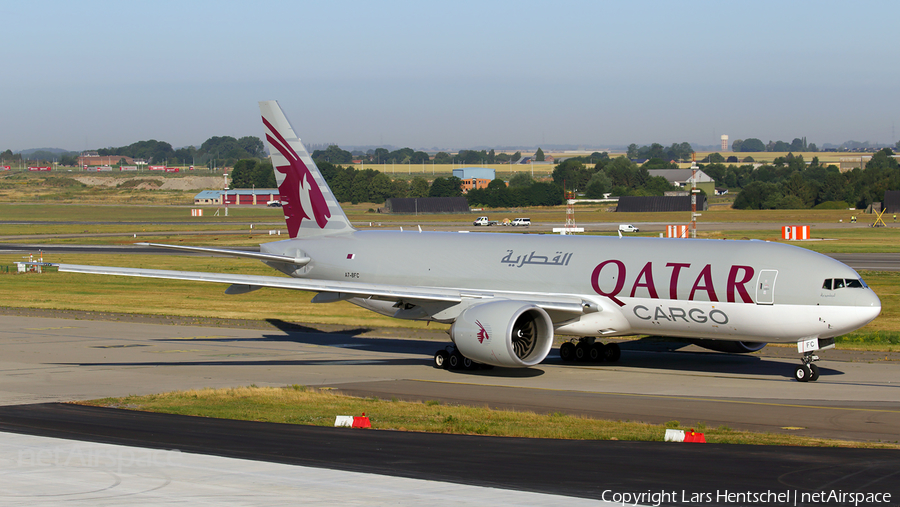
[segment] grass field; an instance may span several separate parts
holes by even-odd
[[[260,320],[272,319],[297,322],[369,327],[392,327],[446,329],[445,325],[393,319],[370,312],[345,302],[314,304],[310,302],[312,294],[300,291],[265,289],[241,295],[224,295],[227,285],[144,278],[99,276],[57,272],[51,269],[41,274],[16,274],[12,262],[21,260],[20,256],[1,255],[0,264],[0,306],[114,312],[141,314]],[[158,255],[57,255],[52,262],[101,265],[274,276],[279,274],[258,261],[243,259]]]
[[[84,403],[88,405],[208,417],[333,427],[335,415],[368,415],[373,429],[518,437],[595,440],[663,441],[666,428],[702,431],[709,443],[880,448],[900,448],[896,443],[863,443],[800,437],[786,434],[754,433],[733,430],[727,427],[708,427],[702,423],[671,421],[662,426],[636,422],[600,420],[558,413],[542,414],[457,405],[444,405],[436,401],[422,403],[352,397],[295,386],[280,388],[261,388],[252,386],[232,389],[208,389],[166,393],[157,395],[102,399]]]

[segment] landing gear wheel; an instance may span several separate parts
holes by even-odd
[[[464,370],[469,370],[469,371],[478,369],[479,365],[475,362],[467,357],[463,357],[462,362],[462,366]]]
[[[567,341],[561,345],[559,350],[560,358],[564,361],[573,361],[575,358],[575,345],[571,342]]]
[[[583,342],[581,342],[575,346],[575,360],[581,362],[585,361],[589,358],[589,354],[590,346]]]
[[[814,364],[810,364],[809,367],[811,374],[809,378],[809,381],[813,381],[814,382],[818,380],[819,376],[819,370],[818,366]]]
[[[447,369],[450,363],[448,362],[450,355],[446,350],[440,350],[435,353],[434,358],[434,367],[440,369]]]
[[[808,382],[812,376],[812,372],[810,367],[804,364],[797,367],[795,371],[795,379],[800,382]]]
[[[599,362],[603,361],[606,347],[601,343],[594,343],[591,347],[589,353],[589,357],[590,361],[595,362]]]
[[[616,362],[620,359],[621,355],[621,351],[620,346],[616,343],[607,343],[604,348],[604,360],[608,362]]]
[[[463,356],[458,352],[456,351],[450,354],[449,358],[447,362],[449,370],[458,370],[462,365],[463,360]]]

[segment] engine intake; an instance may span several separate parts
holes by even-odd
[[[469,307],[456,320],[450,329],[451,338],[461,354],[468,358],[481,363],[504,367],[529,367],[540,363],[548,354],[552,345],[554,334],[552,322],[547,313],[540,307],[524,302],[507,300],[479,304]]]

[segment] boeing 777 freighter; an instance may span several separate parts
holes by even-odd
[[[864,326],[881,312],[880,300],[853,269],[834,259],[802,248],[770,242],[485,233],[359,230],[353,227],[276,101],[259,103],[290,239],[262,244],[258,253],[214,248],[159,245],[154,246],[254,258],[291,277],[255,276],[60,264],[60,271],[229,283],[226,293],[239,294],[267,286],[316,292],[312,302],[323,303],[345,300],[367,309],[397,318],[449,323],[452,346],[435,354],[435,366],[469,369],[480,364],[502,367],[531,367],[545,360],[557,334],[578,337],[559,347],[562,359],[595,357],[617,360],[619,346],[595,341],[599,337],[647,334],[683,338],[710,349],[750,353],[770,343],[796,343],[802,356],[794,377],[801,382],[818,379],[815,351],[834,346],[834,338]]]

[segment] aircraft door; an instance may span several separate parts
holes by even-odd
[[[774,298],[775,284],[778,271],[776,270],[761,270],[758,276],[757,285],[756,300],[757,304],[765,304],[769,305],[774,304]]]

